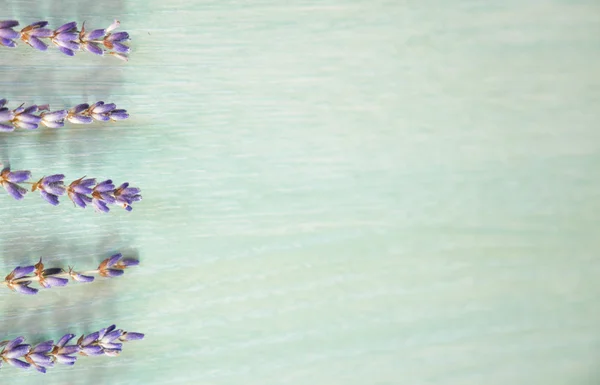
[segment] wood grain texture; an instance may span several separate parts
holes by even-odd
[[[144,199],[131,214],[119,211],[102,216],[64,204],[56,209],[33,197],[18,203],[1,193],[0,273],[43,256],[57,264],[93,264],[117,249],[141,256],[142,266],[121,279],[48,291],[32,299],[0,291],[0,331],[8,337],[55,338],[66,330],[89,331],[112,322],[147,334],[147,340],[128,346],[119,359],[83,359],[73,368],[57,368],[43,378],[47,384],[512,384],[597,384],[600,380],[600,325],[598,242],[600,139],[597,129],[600,118],[600,7],[596,1],[351,1],[74,1],[0,1],[0,19],[17,18],[25,22],[47,18],[54,26],[72,19],[103,27],[118,16],[133,38],[131,61],[126,64],[82,54],[70,59],[54,51],[36,53],[26,47],[0,51],[0,89],[10,100],[59,106],[100,99],[113,101],[130,111],[132,118],[122,124],[0,135],[0,155],[18,168],[30,168],[37,176],[54,172],[128,180],[143,188]],[[36,383],[40,376],[3,367],[0,377],[15,385]]]

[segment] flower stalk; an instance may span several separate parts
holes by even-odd
[[[18,128],[30,130],[37,129],[40,125],[50,128],[59,128],[64,127],[66,121],[73,124],[89,124],[95,121],[118,121],[127,119],[129,115],[125,109],[118,109],[114,103],[104,103],[104,101],[99,101],[90,105],[86,103],[80,104],[70,109],[50,111],[49,105],[33,105],[26,107],[22,104],[13,110],[6,107],[7,99],[0,99],[0,132],[11,132]]]
[[[47,369],[54,367],[56,363],[73,366],[79,356],[118,356],[122,351],[123,344],[128,341],[140,340],[144,338],[144,334],[135,332],[128,332],[122,329],[117,329],[115,324],[87,335],[83,335],[73,344],[75,334],[66,334],[55,343],[51,340],[39,343],[35,346],[25,343],[25,338],[21,336],[9,341],[0,341],[0,369],[3,362],[21,369],[35,368],[38,372],[46,373]]]
[[[31,177],[31,172],[27,170],[13,171],[7,166],[0,171],[0,184],[15,200],[21,200],[29,191],[22,185],[27,184],[32,185],[31,191],[39,190],[41,197],[54,206],[59,205],[59,197],[66,194],[75,206],[84,208],[91,204],[97,212],[110,212],[109,204],[123,207],[126,211],[132,211],[132,203],[142,200],[141,189],[134,187],[130,187],[128,181],[116,187],[110,179],[98,183],[95,178],[82,177],[65,186],[65,175],[57,174],[46,176],[33,183],[28,181]]]
[[[130,39],[128,32],[112,32],[120,26],[120,22],[116,20],[106,29],[85,30],[85,21],[79,31],[76,22],[69,22],[54,30],[47,28],[48,21],[40,21],[30,24],[19,31],[13,28],[19,26],[19,22],[15,20],[2,20],[0,24],[0,45],[9,48],[16,48],[18,39],[39,51],[46,51],[49,45],[55,45],[64,55],[74,56],[75,52],[84,50],[99,56],[107,54],[127,62],[130,49],[125,43]]]
[[[36,295],[40,290],[29,286],[36,281],[42,288],[49,289],[53,287],[62,287],[67,285],[70,279],[74,281],[86,283],[95,281],[94,274],[107,278],[117,277],[123,275],[126,268],[139,265],[139,260],[132,258],[123,258],[122,253],[117,253],[103,260],[96,269],[85,271],[76,271],[73,267],[69,267],[68,271],[61,268],[46,268],[43,263],[42,258],[35,265],[23,266],[18,266],[5,277],[5,280],[0,282],[5,285],[10,289],[18,293],[28,295]]]

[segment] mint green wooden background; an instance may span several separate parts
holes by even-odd
[[[57,209],[32,196],[19,203],[1,193],[0,274],[44,255],[50,264],[90,266],[116,250],[139,255],[143,264],[120,279],[47,291],[32,299],[0,291],[0,331],[8,338],[23,334],[35,342],[69,331],[86,332],[115,322],[124,328],[147,333],[146,341],[129,344],[120,358],[81,359],[74,368],[60,367],[45,376],[3,367],[0,383],[45,384],[533,384],[599,384],[600,376],[599,230],[600,198],[600,4],[596,1],[331,1],[78,1],[1,1],[0,19],[17,18],[24,23],[47,18],[53,27],[74,19],[101,28],[118,16],[133,38],[130,64],[83,54],[70,59],[53,50],[43,54],[24,47],[0,51],[0,91],[14,102],[49,103],[55,108],[103,99],[128,109],[133,117],[124,123],[0,135],[0,156],[17,168],[31,168],[37,176],[61,171],[73,179],[85,175],[131,182],[143,188],[144,198],[131,215],[119,210],[104,216],[63,203]]]

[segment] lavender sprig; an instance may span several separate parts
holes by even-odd
[[[74,334],[66,334],[55,344],[53,340],[42,342],[34,346],[25,343],[25,338],[21,336],[9,341],[0,341],[0,368],[3,361],[18,368],[25,369],[35,368],[38,372],[45,373],[57,363],[71,366],[75,364],[78,354],[82,356],[99,356],[104,355],[114,357],[121,353],[124,342],[144,339],[144,334],[135,332],[128,332],[122,329],[117,329],[114,324],[90,334],[81,336],[75,344],[69,344],[75,336]]]
[[[63,53],[69,56],[74,56],[75,52],[83,50],[102,56],[106,53],[127,62],[130,49],[125,43],[129,38],[129,34],[125,32],[112,33],[121,25],[117,19],[107,28],[86,31],[84,22],[79,32],[76,22],[69,22],[54,30],[46,28],[48,21],[39,21],[29,25],[19,31],[14,30],[20,23],[15,20],[0,21],[0,46],[14,48],[18,45],[15,40],[19,39],[37,50],[46,51],[49,43],[53,44]],[[49,39],[45,43],[43,39]]]
[[[82,177],[65,186],[64,181],[65,177],[62,173],[46,176],[34,183],[27,182],[31,177],[31,172],[26,170],[11,171],[9,166],[0,171],[0,185],[14,198],[21,201],[28,191],[22,184],[32,184],[31,191],[39,190],[42,197],[49,203],[55,206],[59,204],[59,197],[65,195],[77,206],[84,208],[90,204],[99,212],[110,212],[109,205],[118,205],[128,211],[132,211],[132,203],[142,200],[141,189],[134,187],[130,187],[128,181],[116,187],[110,179],[97,183],[95,178]]]
[[[37,129],[40,125],[51,128],[59,128],[64,127],[65,121],[75,124],[89,124],[95,121],[118,121],[126,119],[130,116],[125,109],[118,109],[114,103],[106,103],[99,101],[91,105],[86,103],[80,104],[68,110],[62,110],[50,111],[49,105],[32,105],[25,108],[23,104],[12,110],[5,106],[8,101],[5,99],[0,99],[0,131],[5,132],[11,132],[18,128],[26,129],[30,130]]]
[[[124,258],[120,252],[102,261],[95,270],[83,271],[77,271],[71,266],[67,272],[61,268],[45,268],[41,257],[39,262],[34,265],[15,268],[11,273],[9,273],[1,283],[5,285],[10,289],[21,294],[32,295],[37,294],[39,290],[30,286],[33,282],[37,282],[42,288],[63,287],[69,283],[69,278],[78,282],[93,282],[95,278],[94,275],[98,275],[108,278],[118,277],[124,274],[124,270],[128,268],[139,264],[139,260],[132,258]]]

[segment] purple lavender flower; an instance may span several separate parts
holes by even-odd
[[[65,193],[64,178],[66,177],[62,174],[49,175],[51,176],[44,177],[37,182],[33,184],[32,191],[39,189],[42,197],[51,204],[55,206],[59,204],[58,197]]]
[[[26,362],[19,360],[19,358],[23,358],[28,353],[30,349],[30,345],[21,343],[25,341],[24,337],[18,337],[10,341],[4,341],[5,345],[0,355],[1,360],[0,363],[1,368],[1,362],[3,361],[8,363],[13,366],[20,368],[26,369],[31,366]]]
[[[38,290],[34,288],[28,287],[32,282],[29,275],[35,270],[35,266],[25,266],[23,267],[19,266],[4,278],[6,279],[4,282],[10,289],[19,293],[29,295],[33,295],[37,294]]]
[[[65,121],[75,124],[89,124],[95,121],[117,121],[126,119],[130,116],[125,109],[117,109],[115,103],[106,103],[99,101],[90,106],[86,103],[80,104],[68,110],[64,109],[51,112],[48,105],[32,105],[28,107],[20,106],[13,110],[5,107],[6,99],[0,99],[0,131],[11,132],[16,128],[20,128],[32,130],[36,129],[41,125],[51,128],[59,128],[64,127]]]
[[[16,44],[14,40],[20,36],[19,32],[13,30],[13,27],[19,26],[19,22],[15,20],[5,20],[0,22],[0,45],[10,48],[15,48]]]
[[[117,329],[115,324],[79,338],[76,344],[67,345],[76,336],[70,333],[65,335],[55,344],[53,340],[42,342],[33,347],[25,343],[25,338],[21,336],[9,341],[0,342],[0,368],[4,362],[18,368],[27,369],[33,367],[41,373],[45,373],[57,363],[72,366],[77,360],[77,354],[84,356],[116,356],[120,354],[124,342],[144,339],[144,334]],[[137,338],[128,338],[134,334]]]
[[[129,38],[129,34],[125,32],[112,33],[120,24],[116,19],[107,29],[86,30],[84,22],[81,31],[77,31],[77,22],[69,22],[54,30],[47,28],[48,21],[41,21],[28,25],[19,32],[12,28],[19,26],[19,21],[11,20],[0,21],[0,45],[11,48],[16,47],[16,39],[20,39],[31,47],[41,51],[47,50],[49,43],[55,46],[66,55],[73,57],[76,51],[84,50],[100,56],[107,53],[127,62],[130,49],[125,43]]]
[[[79,282],[90,282],[94,281],[94,275],[99,275],[103,277],[110,278],[123,275],[126,269],[139,264],[139,260],[132,258],[123,258],[122,254],[118,253],[104,259],[95,270],[77,272],[70,266],[68,272],[61,268],[45,268],[41,257],[38,263],[32,266],[17,267],[8,275],[2,283],[6,285],[14,291],[24,294],[33,295],[38,293],[38,290],[29,286],[34,282],[38,282],[40,286],[47,289],[65,286],[69,283],[69,278]]]
[[[31,176],[30,171],[19,171],[11,172],[9,167],[5,167],[0,173],[0,183],[11,196],[18,200],[22,199],[27,192],[26,189],[17,184],[27,181]]]

